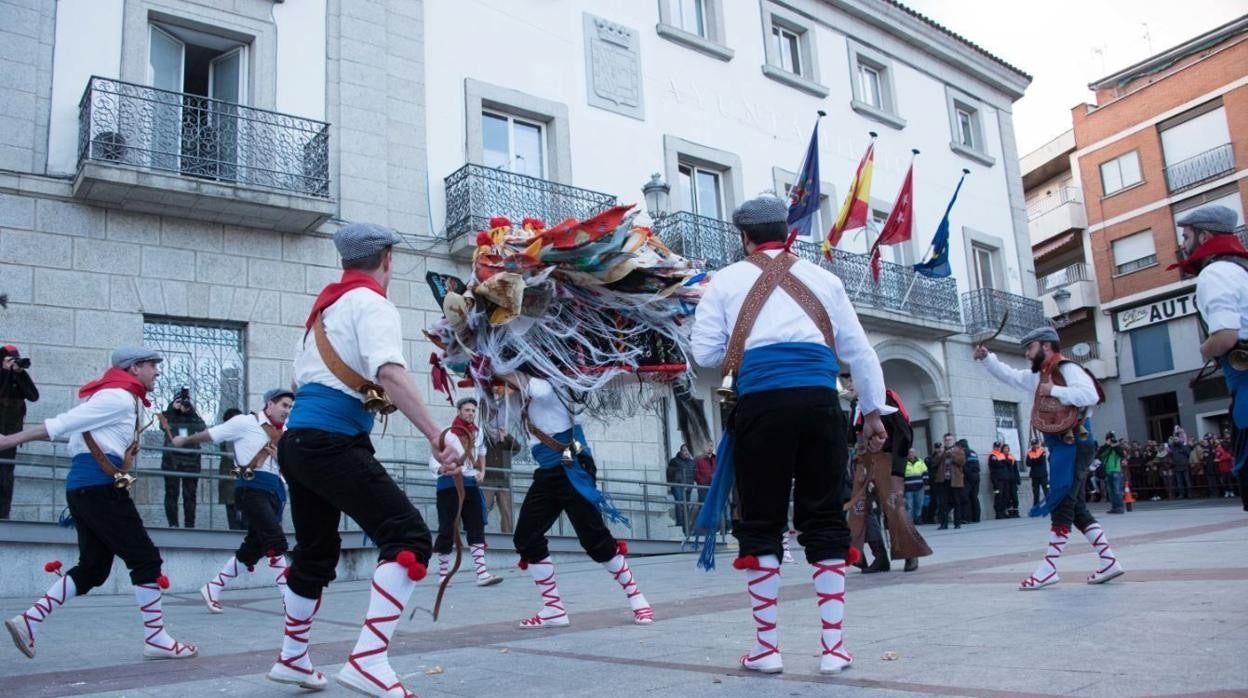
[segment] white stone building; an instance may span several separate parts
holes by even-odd
[[[871,203],[880,221],[888,213],[914,148],[921,149],[915,172],[915,240],[885,253],[892,261],[879,288],[865,278],[866,236],[848,239],[837,264],[884,362],[887,379],[908,401],[920,446],[950,429],[984,453],[995,438],[1020,439],[1030,400],[998,385],[969,360],[971,339],[991,332],[1007,306],[1011,320],[997,347],[1019,362],[1013,339],[1041,320],[1010,108],[1031,80],[1026,74],[899,4],[872,0],[421,2],[417,0],[10,0],[0,4],[0,287],[11,303],[0,315],[0,338],[30,355],[43,397],[27,416],[32,423],[73,405],[76,388],[101,370],[115,344],[148,342],[169,355],[158,401],[189,385],[212,423],[228,405],[254,408],[265,389],[289,382],[292,350],[315,292],[339,274],[330,236],[342,221],[367,220],[393,226],[408,238],[390,295],[403,312],[409,365],[426,388],[430,346],[420,334],[438,315],[424,283],[427,269],[466,275],[465,244],[490,215],[585,216],[612,200],[641,203],[641,187],[655,171],[671,184],[671,210],[657,222],[662,235],[688,255],[723,263],[736,238],[722,222],[743,199],[790,185],[818,109],[824,110],[820,154],[824,196],[821,230],[828,227],[872,130],[879,132]],[[625,424],[597,425],[590,431],[606,476],[658,481],[680,435],[658,415],[642,414]],[[913,280],[906,265],[922,259],[963,167],[971,170],[952,215],[952,280]],[[377,443],[381,459],[421,461],[429,449],[400,418]],[[19,482],[20,518],[53,520],[63,501],[45,489],[24,498]],[[718,377],[707,373],[699,385],[714,425],[709,393]]]

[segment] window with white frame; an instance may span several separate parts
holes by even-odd
[[[724,12],[724,0],[659,0],[659,22],[656,26],[657,34],[666,39],[719,60],[729,61],[736,53],[725,45]]]
[[[1138,151],[1133,150],[1101,164],[1100,169],[1103,191],[1106,196],[1126,188],[1142,182],[1142,177],[1138,155]]]
[[[899,114],[893,76],[892,61],[888,56],[864,45],[857,44],[853,41],[847,41],[851,72],[850,79],[852,96],[851,107],[855,112],[896,129],[905,128],[906,122]]]
[[[1147,230],[1115,240],[1111,243],[1114,262],[1114,275],[1123,275],[1156,265],[1157,261],[1154,238],[1151,230]]]
[[[703,38],[710,38],[707,23],[707,13],[706,0],[670,0],[671,16],[671,23],[679,29]]]
[[[545,129],[543,124],[492,111],[483,111],[481,127],[484,165],[503,170],[542,179],[546,179],[545,144]]]
[[[882,92],[883,84],[883,71],[875,66],[861,61],[856,64],[860,99],[867,104],[878,109],[884,109],[885,105]]]
[[[950,146],[953,151],[963,156],[987,166],[995,165],[995,160],[989,153],[984,121],[985,117],[985,108],[979,100],[951,87],[946,87],[947,111],[951,138]]]
[[[802,43],[800,33],[780,25],[773,23],[771,30],[772,41],[777,59],[777,67],[799,76],[803,76]]]
[[[678,192],[681,210],[688,211],[704,217],[722,220],[724,212],[722,176],[720,172],[687,163],[680,163],[678,169],[679,175]]]
[[[972,243],[971,252],[973,279],[977,289],[989,289],[998,288],[998,283],[995,260],[996,250],[989,247]]]
[[[975,133],[975,127],[976,111],[964,105],[958,105],[954,107],[956,120],[955,127],[958,139],[958,143],[969,148],[975,149],[979,149],[979,145],[976,140]]]

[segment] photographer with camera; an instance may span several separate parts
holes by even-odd
[[[36,402],[39,398],[39,393],[28,371],[31,365],[31,359],[21,357],[16,345],[6,345],[0,348],[0,435],[14,434],[22,430],[26,413],[26,402]],[[16,447],[0,451],[0,519],[9,519],[14,486]]]
[[[168,426],[164,446],[175,447],[169,437],[188,437],[203,431],[207,428],[203,419],[196,413],[188,387],[183,387],[163,414]],[[178,527],[178,501],[180,490],[183,500],[184,523],[186,528],[195,528],[195,519],[198,478],[185,476],[166,476],[164,503],[169,526]],[[162,456],[161,470],[168,471],[199,474],[202,470],[198,444],[187,444],[183,448],[197,451],[192,453],[166,451]]]

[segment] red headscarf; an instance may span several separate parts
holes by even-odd
[[[99,379],[86,384],[79,390],[78,398],[88,398],[102,390],[116,388],[121,388],[141,399],[145,407],[152,406],[147,396],[147,388],[132,374],[120,368],[112,367],[105,372]]]
[[[359,270],[345,270],[340,280],[326,286],[317,297],[305,325],[305,329],[311,329],[317,316],[328,307],[349,291],[359,288],[367,288],[386,298],[386,290],[369,274]]]
[[[1187,275],[1195,275],[1199,273],[1205,261],[1215,257],[1227,256],[1248,258],[1248,250],[1235,234],[1213,234],[1207,241],[1199,246],[1187,258],[1167,267],[1167,270],[1180,269]]]

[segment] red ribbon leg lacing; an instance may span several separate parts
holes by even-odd
[[[763,639],[762,634],[768,632],[774,631],[778,628],[777,623],[761,618],[759,613],[778,606],[778,597],[766,595],[758,592],[755,587],[780,574],[779,567],[770,568],[761,566],[753,569],[764,573],[747,581],[747,592],[752,600],[752,613],[756,626],[756,644],[764,648],[761,652],[745,655],[741,658],[742,663],[756,661],[780,652],[778,646]]]
[[[548,575],[540,578],[535,574],[533,575],[535,584],[539,587],[541,597],[544,599],[543,604],[544,608],[554,612],[554,615],[543,615],[544,611],[540,611],[532,617],[522,620],[521,624],[527,626],[539,626],[551,621],[566,617],[566,612],[564,608],[554,580],[554,564],[546,559],[540,562],[529,563],[529,568],[540,566],[548,567],[550,571]]]
[[[843,624],[843,609],[842,620],[831,622],[825,619],[823,615],[823,606],[827,603],[834,603],[843,605],[845,601],[844,581],[845,575],[845,562],[826,564],[816,562],[814,565],[816,569],[813,575],[816,585],[816,590],[822,625],[821,642],[822,654],[836,657],[846,662],[852,662],[852,656],[842,649],[844,643],[841,635]],[[832,574],[841,577],[841,585],[842,591],[834,593],[818,592],[819,577],[825,574]],[[826,635],[826,631],[836,631],[836,641],[834,645],[828,646]]]

